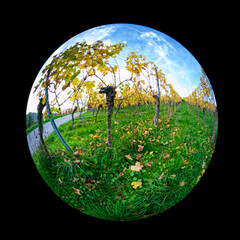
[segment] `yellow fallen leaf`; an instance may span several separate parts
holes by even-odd
[[[149,155],[152,155],[153,153],[154,152],[150,152]]]
[[[131,187],[132,185],[134,189],[135,189],[143,184],[141,183],[143,182],[134,181],[136,182],[132,182],[131,185]]]
[[[140,172],[138,171],[142,170],[143,165],[141,164],[143,163],[137,162],[136,161],[135,165],[131,165],[130,168],[131,171],[135,171]]]
[[[130,155],[125,155],[125,157],[129,160],[133,160]]]
[[[179,146],[174,149],[179,149],[181,147]]]

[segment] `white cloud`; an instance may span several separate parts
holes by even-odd
[[[111,45],[112,44],[110,39],[108,39],[102,42],[106,45]]]

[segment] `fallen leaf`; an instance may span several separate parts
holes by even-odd
[[[76,161],[72,161],[77,164],[80,163],[80,160],[74,160]]]
[[[86,183],[84,184],[88,187],[86,188],[89,189],[91,188],[91,183]]]
[[[146,136],[147,135],[149,134],[149,131],[145,131],[142,135]]]
[[[125,155],[125,157],[129,160],[133,160],[130,155]]]
[[[143,156],[142,154],[138,154],[136,157],[137,161],[138,160]]]
[[[202,168],[203,168],[207,165],[206,164],[203,160]]]
[[[144,165],[147,166],[151,167],[152,163],[153,162],[149,162]]]
[[[168,155],[167,153],[164,157],[165,160],[166,158],[170,157],[169,153]]]
[[[78,189],[74,187],[72,187],[74,192],[79,195],[81,195],[81,193],[79,192],[82,192]]]
[[[185,181],[182,181],[180,184],[181,188],[183,185],[184,187]]]
[[[174,175],[170,175],[170,177],[175,178],[176,176],[176,174],[172,174]]]
[[[152,155],[153,153],[154,152],[150,152],[149,155]]]
[[[58,180],[60,184],[63,184],[62,180],[59,178]]]
[[[93,146],[95,144],[92,142],[90,142],[90,146]]]
[[[130,168],[130,170],[140,172],[138,171],[142,170],[143,165],[141,164],[143,163],[137,162],[136,161],[135,165],[131,165]]]
[[[98,132],[98,133],[102,131],[98,129],[95,131]]]
[[[143,144],[144,142],[145,141],[138,140],[139,143]]]
[[[118,178],[119,178],[124,175],[121,171],[118,176]]]
[[[164,172],[162,172],[162,173],[158,179],[160,179],[161,180],[164,176]]]
[[[139,145],[138,146],[138,151],[143,151],[144,147],[145,146]]]
[[[83,182],[84,185],[85,183],[85,179],[81,177],[80,178]]]
[[[181,147],[179,146],[174,149],[179,149]]]
[[[135,189],[141,185],[142,185],[142,182],[134,181],[136,182],[132,182],[131,185],[131,187],[132,185],[134,189]]]

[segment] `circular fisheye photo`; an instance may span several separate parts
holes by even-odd
[[[76,35],[61,46],[52,54],[41,68],[33,83],[29,96],[26,111],[26,133],[29,150],[37,170],[53,192],[74,209],[95,218],[113,221],[131,221],[150,217],[159,214],[175,205],[188,195],[201,179],[211,161],[217,139],[218,127],[218,115],[216,99],[209,79],[202,67],[186,48],[172,38],[157,30],[143,26],[131,24],[110,24],[93,28]]]

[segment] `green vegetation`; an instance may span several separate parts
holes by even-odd
[[[56,194],[69,205],[86,214],[103,219],[126,221],[142,218],[159,213],[173,206],[188,194],[197,183],[205,171],[211,159],[215,147],[210,143],[214,124],[214,117],[212,113],[206,116],[204,123],[202,115],[196,114],[196,110],[183,101],[178,107],[177,111],[171,114],[168,120],[167,115],[167,104],[160,106],[160,117],[157,128],[153,126],[154,110],[155,105],[150,105],[149,109],[142,104],[136,113],[136,106],[121,109],[116,118],[112,118],[112,147],[107,146],[106,119],[106,112],[99,112],[96,124],[95,117],[89,113],[84,126],[80,118],[76,118],[73,129],[71,121],[60,126],[59,129],[62,135],[74,152],[74,156],[70,155],[63,147],[54,132],[46,140],[46,145],[51,153],[49,157],[39,150],[34,153],[33,158],[38,170],[45,181]]]

